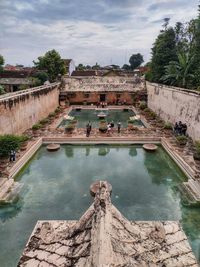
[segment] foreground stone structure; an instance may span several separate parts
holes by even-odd
[[[190,136],[193,140],[200,140],[200,93],[194,91],[182,89],[182,88],[171,87],[163,85],[154,84],[147,82],[148,103],[148,107],[158,114],[161,118],[174,124],[175,122],[180,121],[187,123],[188,127],[187,131]]]
[[[178,222],[130,222],[112,205],[110,197],[110,188],[107,182],[101,181],[95,197],[94,202],[91,206],[80,219],[79,221],[39,221],[36,226],[19,262],[18,267],[36,267],[57,266],[61,267],[72,266],[87,267],[91,266],[95,267],[114,266],[122,267],[123,266],[136,266],[140,267],[151,266],[167,266],[172,267],[185,266],[198,266],[182,228]]]
[[[37,87],[30,89],[25,90],[14,93],[5,94],[0,97],[0,134],[20,134],[22,133],[40,120],[46,117],[51,112],[55,110],[59,104],[59,83],[54,83],[49,85]]]

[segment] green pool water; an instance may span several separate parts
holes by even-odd
[[[80,128],[85,128],[88,122],[90,121],[92,125],[93,128],[98,128],[100,119],[99,120],[98,114],[102,111],[93,109],[83,109],[79,110],[73,109],[69,114],[69,116],[71,116],[77,119],[77,127]],[[127,127],[129,118],[133,116],[135,116],[135,114],[132,110],[128,109],[126,111],[118,109],[112,109],[108,110],[103,110],[103,112],[106,116],[105,119],[108,123],[113,121],[116,127],[118,122],[121,122],[121,126],[123,127]],[[134,122],[134,125],[140,126],[144,126],[141,120],[139,120]],[[59,126],[60,127],[66,126],[68,122],[67,120],[63,120]]]
[[[84,145],[63,145],[59,151],[52,153],[47,151],[45,147],[41,147],[24,169],[17,177],[18,182],[24,183],[24,190],[19,201],[15,204],[0,208],[0,267],[15,267],[26,243],[37,221],[38,220],[65,219],[79,219],[92,202],[89,192],[89,187],[92,182],[98,179],[107,180],[113,185],[112,201],[121,212],[130,220],[180,220],[193,248],[195,255],[199,260],[200,242],[200,209],[196,209],[186,208],[182,206],[179,193],[176,186],[187,178],[161,147],[154,153],[148,153],[143,150],[141,146],[129,145],[125,146],[107,145],[98,145],[94,146]]]

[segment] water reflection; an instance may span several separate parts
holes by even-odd
[[[133,157],[137,156],[137,151],[135,146],[131,146],[129,149],[129,154],[132,158]]]

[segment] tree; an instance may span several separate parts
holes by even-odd
[[[5,62],[3,57],[4,56],[0,55],[0,72],[4,71],[3,70],[3,66]]]
[[[92,65],[92,69],[97,70],[99,70],[101,68],[99,64],[96,62],[96,63],[93,67]]]
[[[33,77],[38,79],[39,81],[39,85],[43,85],[45,81],[46,82],[49,78],[49,77],[47,73],[43,71],[39,71],[41,72],[35,72],[37,73],[33,74]]]
[[[163,81],[168,84],[173,85],[174,85],[185,88],[189,87],[191,83],[191,79],[195,78],[194,77],[193,73],[192,75],[192,70],[191,68],[194,61],[194,55],[192,56],[188,54],[184,53],[179,53],[178,56],[178,61],[174,61],[170,62],[170,64],[165,67],[165,75],[160,79]]]
[[[131,66],[127,64],[124,64],[122,67],[123,70],[128,70],[126,71],[131,70]]]
[[[143,57],[140,53],[136,53],[138,54],[134,54],[130,57],[129,62],[132,70],[136,69],[138,67],[144,62]]]
[[[152,78],[154,82],[160,82],[161,77],[165,74],[165,66],[170,65],[168,64],[172,61],[176,61],[177,59],[175,33],[174,29],[170,27],[166,31],[159,34],[156,40],[152,49],[152,55],[151,66]]]
[[[33,61],[37,69],[42,70],[46,70],[48,74],[50,81],[53,82],[56,80],[59,74],[64,75],[66,72],[66,70],[64,62],[61,58],[59,53],[55,50],[53,48],[53,50],[46,52],[46,54],[44,56],[38,57],[38,61],[37,62]]]
[[[86,69],[86,68],[81,62],[76,68],[76,70],[82,71]]]

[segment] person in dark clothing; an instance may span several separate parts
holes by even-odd
[[[178,135],[178,123],[176,121],[174,128],[174,134],[177,135]]]
[[[112,129],[113,127],[114,129],[114,122],[113,121],[110,123]]]
[[[13,160],[14,151],[12,149],[10,152],[10,162],[14,161]]]
[[[182,135],[182,123],[183,122],[179,121],[177,131],[178,129],[178,134],[181,135]]]
[[[187,128],[187,124],[185,123],[183,124],[182,125],[182,134],[186,136]]]
[[[120,133],[121,129],[121,123],[119,121],[117,125],[118,129],[118,133]]]
[[[13,161],[17,160],[16,159],[16,153],[14,149],[13,154]]]

